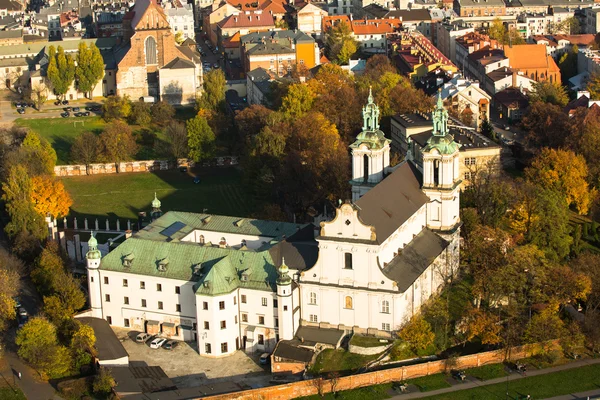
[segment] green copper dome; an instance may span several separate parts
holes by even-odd
[[[444,107],[441,95],[441,90],[439,90],[437,100],[436,106],[432,113],[433,129],[433,135],[428,139],[427,144],[424,149],[424,152],[429,152],[435,149],[442,155],[448,155],[458,151],[460,145],[454,141],[454,137],[449,133],[448,126],[448,118],[449,120],[448,112]]]
[[[154,199],[151,204],[153,209],[160,209],[161,205],[161,203],[158,199],[155,191],[155,195]]]
[[[453,136],[449,134],[445,136],[432,136],[428,139],[427,144],[424,151],[428,152],[436,149],[440,154],[445,155],[453,154],[455,152],[459,150],[460,145],[455,142]]]
[[[97,248],[98,243],[97,240],[94,235],[93,231],[92,230],[90,239],[88,241],[88,247],[89,249],[86,255],[86,258],[91,259],[99,259],[101,258],[101,254],[99,250]]]
[[[285,264],[285,260],[282,256],[282,263],[278,270],[279,276],[277,280],[277,284],[282,285],[290,284],[292,279],[289,275],[289,269],[287,265]]]

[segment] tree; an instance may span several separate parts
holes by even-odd
[[[577,74],[577,68],[578,46],[573,44],[573,47],[568,51],[562,54],[559,59],[558,63],[561,73],[561,77],[564,84],[568,83],[568,80]]]
[[[478,338],[483,345],[487,344],[491,345],[501,343],[500,330],[502,329],[499,317],[483,310],[479,308],[472,308],[467,312],[466,321],[466,340],[471,342],[474,338]]]
[[[41,373],[53,377],[59,377],[67,373],[70,368],[71,362],[70,356],[67,349],[62,346],[59,346],[55,326],[43,317],[34,317],[28,322],[17,332],[16,343],[19,347],[18,351],[18,355],[30,364]]]
[[[213,70],[204,75],[203,88],[202,96],[199,100],[197,105],[198,109],[205,109],[217,112],[224,108],[226,84],[226,79],[222,69],[213,69]]]
[[[409,344],[413,352],[416,353],[425,349],[433,344],[435,336],[431,329],[430,324],[420,315],[414,315],[411,319],[401,330],[399,334],[400,338]]]
[[[133,136],[131,128],[124,122],[120,120],[116,120],[108,124],[107,124],[103,132],[99,137],[102,148],[102,157],[108,162],[112,162],[116,163],[133,159],[134,155],[138,151],[138,147]]]
[[[486,117],[482,122],[480,126],[480,132],[485,136],[493,140],[493,141],[497,141],[498,139],[495,131],[493,126]]]
[[[10,218],[10,222],[5,225],[5,231],[12,240],[22,232],[27,232],[39,239],[44,239],[47,235],[47,230],[45,224],[44,217],[37,212],[31,200],[31,196],[33,184],[24,166],[20,165],[15,165],[10,167],[7,179],[2,185],[3,194],[2,199],[5,203],[6,210]]]
[[[505,25],[499,17],[498,17],[493,20],[492,24],[489,29],[489,37],[492,39],[496,40],[501,43],[504,43],[505,37],[506,39],[507,31]]]
[[[92,97],[92,93],[97,84],[103,77],[105,72],[104,67],[104,61],[100,51],[94,43],[92,43],[89,48],[86,43],[82,41],[79,45],[77,57],[77,65],[75,69],[75,75],[77,78],[79,91],[83,92],[87,96]]]
[[[525,175],[528,180],[544,188],[554,190],[563,196],[568,206],[574,205],[579,214],[587,214],[591,204],[597,195],[596,190],[590,188],[587,181],[588,177],[588,173],[587,164],[583,156],[577,155],[573,152],[568,150],[559,150],[544,148],[541,152],[533,161],[530,167],[525,170]]]
[[[111,393],[112,389],[116,384],[114,379],[111,374],[110,371],[105,368],[101,368],[99,374],[95,377],[93,385],[93,390],[95,394],[103,395],[107,395]]]
[[[552,307],[549,307],[540,313],[533,316],[525,329],[524,338],[527,343],[535,343],[542,342],[542,351],[547,352],[549,348],[545,342],[552,339],[559,339],[565,335],[565,327],[563,322]]]
[[[73,335],[71,339],[70,348],[76,351],[85,351],[95,355],[95,349],[96,337],[93,328],[88,325],[78,322],[76,330]]]
[[[60,254],[60,250],[55,241],[48,241],[45,247],[36,261],[33,269],[30,275],[32,280],[40,294],[45,295],[51,295],[55,293],[59,290],[59,278],[66,274],[66,270],[63,259]]]
[[[600,255],[589,253],[583,253],[575,259],[571,261],[570,265],[573,270],[582,274],[590,279],[590,290],[586,297],[585,306],[586,313],[600,311]]]
[[[189,151],[188,157],[198,162],[212,157],[214,153],[215,143],[215,136],[206,119],[202,117],[196,116],[196,117],[187,121],[186,125]]]
[[[175,41],[178,45],[181,45],[185,39],[184,40],[183,33],[181,32],[177,32],[174,37]]]
[[[130,123],[137,125],[146,125],[150,123],[152,119],[150,112],[150,105],[142,100],[135,102],[133,102],[131,108],[131,112],[129,116]]]
[[[572,128],[571,122],[567,114],[563,112],[561,107],[556,105],[539,102],[534,102],[529,109],[522,121],[522,126],[526,133],[526,140],[528,145],[534,149],[540,149],[544,147],[559,148],[564,146],[566,138],[570,135]]]
[[[592,288],[592,280],[584,274],[576,271],[567,266],[555,266],[548,271],[546,278],[547,281],[545,293],[554,303],[563,304],[573,303],[579,300],[585,301]]]
[[[48,98],[48,89],[44,82],[39,82],[32,85],[28,90],[27,97],[33,102],[37,110],[41,110],[44,104]]]
[[[98,161],[100,150],[100,141],[97,135],[91,132],[85,132],[76,137],[71,148],[71,159],[76,162],[81,164],[88,165]]]
[[[49,142],[45,139],[40,137],[37,133],[30,131],[25,137],[21,146],[25,160],[24,160],[29,167],[30,175],[45,174],[53,175],[57,159],[56,153]]]
[[[591,74],[588,80],[586,89],[590,92],[591,100],[600,99],[600,74],[599,74],[595,72]]]
[[[52,283],[54,288],[53,293],[49,296],[44,296],[44,312],[51,322],[60,327],[64,322],[72,317],[75,312],[82,308],[85,303],[85,296],[79,287],[79,285],[75,279],[63,271],[52,277]]]
[[[171,121],[167,126],[165,130],[166,135],[169,141],[170,147],[170,152],[176,159],[182,158],[186,158],[188,154],[188,143],[187,132],[186,128],[184,124],[176,121]]]
[[[109,96],[105,101],[103,105],[103,117],[105,121],[110,121],[116,119],[124,119],[128,118],[131,113],[132,109],[131,103],[127,95],[123,96]]]
[[[49,62],[47,70],[47,76],[54,89],[55,94],[61,99],[68,91],[75,78],[75,67],[73,58],[69,55],[65,54],[64,49],[60,45],[55,53],[53,46],[50,46],[49,53]]]
[[[282,100],[282,105],[280,110],[287,118],[293,119],[301,117],[307,113],[312,107],[315,98],[314,94],[308,85],[300,83],[296,84],[292,84],[288,89],[288,93]]]
[[[546,81],[542,82],[535,82],[532,86],[532,92],[529,99],[533,102],[549,103],[563,107],[569,102],[569,98],[565,88],[560,82],[555,82]]]
[[[339,64],[344,65],[348,64],[351,57],[358,49],[358,42],[354,39],[350,25],[344,21],[341,21],[326,32],[326,46],[328,57],[331,60]]]
[[[240,112],[235,117],[235,122],[237,126],[241,143],[244,147],[248,145],[251,138],[258,134],[268,122],[268,117],[274,112],[262,105],[253,104]]]
[[[65,216],[69,213],[69,209],[73,202],[69,194],[65,189],[62,181],[50,176],[37,176],[32,179],[32,189],[31,196],[34,208],[39,214],[45,216],[49,215],[56,219],[60,216]]]
[[[159,125],[166,125],[171,122],[175,114],[175,108],[166,101],[160,101],[153,104],[150,111],[152,118],[153,122]]]
[[[585,158],[589,172],[589,182],[595,183],[600,182],[600,163],[596,163],[600,156],[600,111],[595,107],[577,109],[572,119],[573,123],[572,134],[566,139],[567,147],[577,154],[581,154]]]
[[[0,332],[4,332],[8,327],[9,322],[16,318],[15,306],[16,304],[13,298],[18,295],[21,284],[20,283],[20,276],[16,271],[7,269],[2,265],[0,265]],[[11,255],[5,254],[6,257]]]

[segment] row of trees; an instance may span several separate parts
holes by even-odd
[[[78,90],[88,96],[89,96],[104,75],[104,62],[101,53],[93,42],[89,47],[85,42],[81,42],[75,59],[70,55],[66,54],[61,45],[56,48],[50,45],[48,53],[49,62],[47,72],[48,79],[56,95],[61,98],[67,93],[74,81],[76,81]]]

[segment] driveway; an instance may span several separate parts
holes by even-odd
[[[240,350],[231,356],[223,358],[208,358],[200,356],[197,352],[195,343],[180,342],[178,346],[172,351],[161,349],[152,349],[146,344],[138,344],[133,340],[138,332],[112,327],[129,354],[131,364],[142,363],[149,366],[160,366],[179,388],[191,387],[214,382],[229,381],[249,386],[254,388],[267,386],[271,377],[270,368],[260,365],[258,361],[260,354],[250,356]]]

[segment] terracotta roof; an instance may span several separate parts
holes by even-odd
[[[376,34],[391,33],[395,31],[402,26],[402,21],[395,19],[379,19],[377,20],[356,20],[352,21],[352,29],[354,34],[357,35]]]
[[[330,63],[330,60],[323,54],[320,59],[320,64],[325,64]]]
[[[525,44],[521,45],[514,45],[511,47],[504,47],[504,55],[509,58],[511,67],[517,69],[528,69],[547,68],[551,71],[559,71],[558,67],[551,56],[547,55],[546,45],[540,44]]]
[[[267,1],[263,3],[262,10],[270,12],[276,14],[285,14],[286,10],[282,4],[276,1],[268,0]]]
[[[274,21],[272,15],[268,13],[251,13],[247,14],[243,13],[245,14],[231,15],[219,23],[219,26],[224,29],[237,28],[265,27],[274,27]]]
[[[327,16],[322,18],[322,30],[325,31],[332,27],[337,25],[339,23],[346,23],[350,25],[351,21],[348,15],[341,15],[339,16]]]
[[[222,43],[224,48],[238,48],[240,44],[240,38],[241,36],[239,32],[236,32],[233,36],[226,38],[224,38]]]
[[[580,34],[578,35],[553,35],[554,39],[557,41],[561,40],[565,40],[569,41],[573,45],[582,46],[586,47],[594,43],[595,38],[595,34]]]

